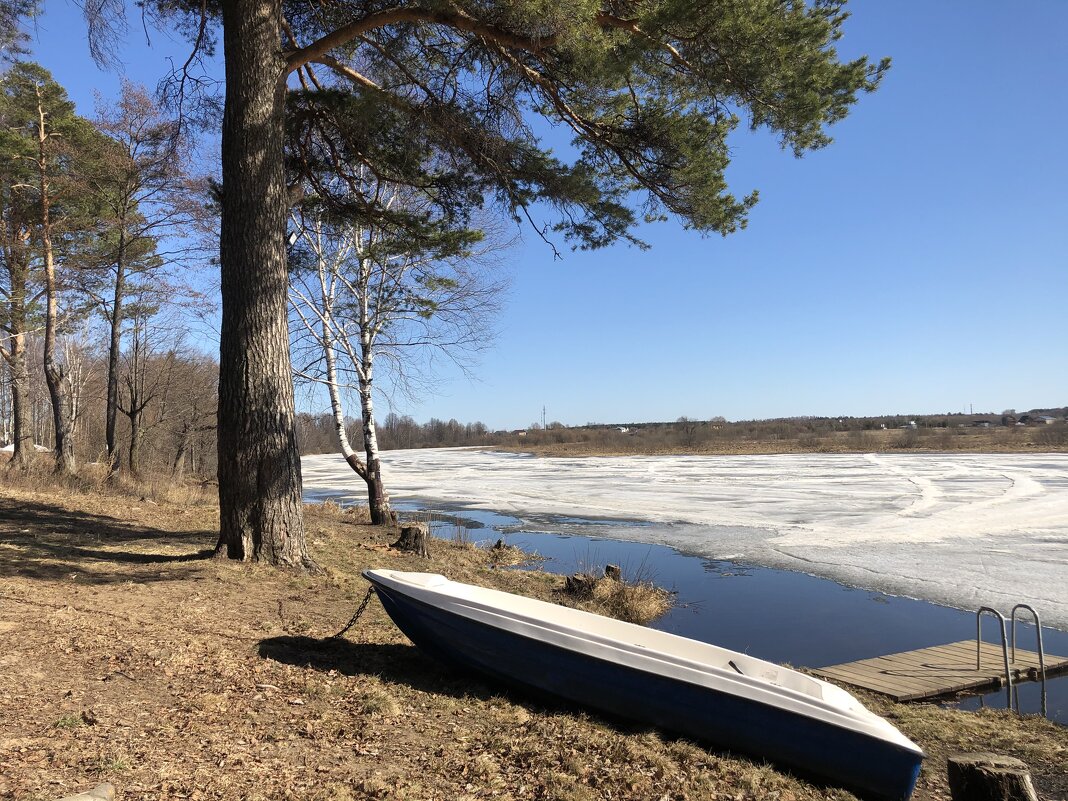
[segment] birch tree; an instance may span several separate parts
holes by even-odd
[[[135,319],[130,338],[130,343],[124,355],[124,367],[121,390],[116,400],[117,409],[128,418],[130,431],[127,452],[127,467],[131,476],[138,477],[141,473],[141,454],[146,435],[166,422],[170,411],[171,396],[174,390],[175,364],[178,356],[177,343],[162,350],[153,346],[153,335],[160,333],[150,325],[148,315]]]
[[[383,226],[349,221],[331,223],[322,209],[313,205],[308,211],[296,210],[291,217],[291,225],[306,258],[296,258],[291,281],[291,303],[298,322],[293,336],[298,344],[310,345],[310,363],[297,369],[297,377],[324,385],[329,395],[337,441],[348,464],[366,482],[372,524],[387,524],[391,519],[388,497],[382,479],[374,404],[379,370],[384,366],[391,390],[404,392],[421,364],[438,353],[459,364],[467,354],[485,347],[491,339],[490,323],[498,310],[505,284],[484,269],[489,248],[480,232],[440,230],[438,237],[425,237],[418,252],[405,237],[398,238]],[[359,456],[349,441],[343,396],[348,389],[356,392],[360,409],[364,459]],[[416,213],[406,192],[373,184],[368,200],[388,213],[407,203],[409,214]]]

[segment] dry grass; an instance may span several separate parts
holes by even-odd
[[[534,564],[540,561],[540,557],[529,554],[518,547],[504,543],[503,539],[499,539],[495,544],[488,549],[490,565],[494,567],[505,567]]]
[[[345,640],[328,638],[348,619],[367,588],[358,573],[369,566],[438,571],[465,581],[550,599],[560,580],[544,573],[496,569],[488,548],[438,547],[429,563],[388,549],[397,532],[366,526],[336,507],[308,508],[309,544],[326,575],[314,576],[205,558],[217,535],[218,516],[214,504],[151,504],[120,494],[0,488],[0,799],[45,801],[112,780],[122,800],[359,801],[366,799],[692,800],[696,799],[798,801],[853,798],[842,790],[822,787],[748,759],[715,751],[641,727],[530,699],[440,666],[409,645],[375,601]],[[1068,731],[1039,720],[992,713],[973,715],[930,707],[897,707],[875,698],[866,700],[894,721],[930,753],[916,798],[945,800],[944,755],[954,749],[1002,751],[1027,760],[1047,798],[1064,797]]]
[[[628,580],[624,578],[617,579],[606,575],[598,577],[587,574],[578,574],[570,579],[557,594],[561,603],[595,613],[642,625],[647,624],[667,613],[673,607],[674,595],[647,579]]]
[[[50,454],[41,453],[28,470],[8,469],[9,456],[5,454],[0,462],[3,484],[11,488],[30,492],[59,493],[69,496],[109,496],[181,506],[194,506],[212,502],[216,495],[214,488],[205,486],[204,482],[191,477],[175,477],[167,473],[146,472],[135,478],[123,473],[109,475],[105,465],[98,462],[82,465],[75,475],[58,476],[51,471],[53,463]]]

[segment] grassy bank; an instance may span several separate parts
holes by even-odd
[[[755,761],[715,751],[647,729],[614,722],[569,707],[546,705],[442,668],[410,646],[375,601],[344,641],[326,639],[346,622],[366,589],[358,573],[366,567],[435,570],[457,579],[554,600],[562,579],[542,572],[499,569],[491,550],[465,541],[433,543],[430,564],[389,550],[397,532],[375,529],[333,506],[308,509],[309,545],[326,574],[311,576],[207,559],[217,533],[217,509],[208,499],[108,493],[71,485],[59,491],[0,486],[0,798],[45,800],[112,780],[123,799],[478,799],[775,799],[782,801],[852,798],[844,791],[814,785]],[[1041,792],[1054,799],[1068,792],[1068,731],[1042,720],[991,712],[970,714],[929,706],[900,706],[865,697],[929,753],[916,798],[947,799],[943,760],[951,750],[990,750],[1019,756],[1031,766]]]
[[[692,432],[680,434],[680,424],[651,425],[622,431],[615,428],[540,430],[517,434],[492,447],[500,450],[531,453],[542,456],[600,456],[694,454],[715,455],[748,455],[802,453],[913,453],[920,452],[1003,453],[1068,452],[1068,424],[1062,423],[1052,426],[972,428],[934,428],[806,432],[769,425],[726,424],[720,428],[706,423]]]

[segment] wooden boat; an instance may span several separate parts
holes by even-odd
[[[362,575],[371,582],[390,617],[416,645],[438,660],[525,688],[531,688],[722,747],[764,758],[873,798],[903,800],[911,796],[923,756],[920,748],[841,688],[793,670],[706,643],[542,601],[452,581],[438,574],[369,570]]]

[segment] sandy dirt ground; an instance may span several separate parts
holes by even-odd
[[[209,559],[218,526],[213,504],[156,504],[130,497],[14,490],[0,485],[0,799],[49,801],[109,780],[123,799],[302,799],[524,799],[572,801],[603,799],[698,799],[794,801],[853,798],[842,790],[815,785],[755,761],[715,751],[647,729],[527,698],[451,671],[424,657],[396,630],[375,601],[345,640],[330,639],[365,594],[359,570],[370,566],[437,570],[455,578],[551,598],[556,577],[494,568],[486,552],[463,543],[435,542],[430,563],[399,554],[386,547],[397,532],[372,529],[337,509],[311,509],[308,518],[310,548],[326,573],[315,576]],[[944,756],[952,750],[995,750],[1025,759],[1046,799],[1068,794],[1068,730],[1042,720],[992,712],[969,714],[926,705],[896,707],[873,696],[864,700],[923,746],[929,755],[916,798],[946,800]]]

